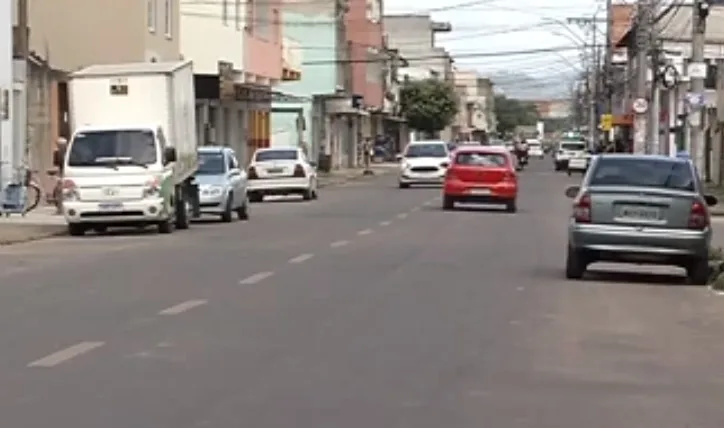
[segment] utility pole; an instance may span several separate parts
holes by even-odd
[[[706,21],[709,11],[709,0],[694,0],[692,15],[692,58],[688,68],[690,77],[691,92],[703,99],[704,89],[704,83],[706,75],[706,66],[704,62],[705,32],[706,34]],[[690,119],[692,123],[691,132],[691,155],[697,168],[700,177],[704,179],[705,171],[705,155],[704,132],[705,118],[703,113],[704,107],[703,105],[694,106]]]
[[[601,97],[605,92],[605,84],[602,84],[601,67],[601,57],[598,40],[599,32],[598,23],[604,21],[595,15],[588,17],[575,17],[567,18],[567,22],[571,24],[575,24],[586,30],[592,30],[592,37],[591,56],[588,69],[588,77],[587,82],[589,90],[589,103],[588,107],[589,113],[589,139],[592,146],[598,144],[599,104],[602,99]]]
[[[30,154],[29,139],[30,135],[29,128],[28,112],[29,100],[28,92],[29,80],[29,64],[30,50],[28,12],[28,0],[18,0],[17,27],[17,44],[19,52],[23,65],[24,75],[22,80],[24,85],[23,98],[24,99],[23,106],[17,107],[24,107],[24,111],[18,113],[19,109],[15,109],[14,115],[20,114],[24,117],[25,135],[25,140],[22,147],[23,151],[23,161],[29,163],[29,152]],[[14,146],[13,151],[20,147]],[[21,165],[12,165],[18,167]]]
[[[649,153],[649,145],[647,141],[648,125],[648,109],[652,107],[649,104],[649,94],[647,89],[648,59],[648,55],[651,49],[651,34],[653,23],[653,16],[654,0],[641,0],[637,3],[636,44],[636,90],[634,104],[634,127],[633,152],[638,154]]]
[[[595,148],[598,142],[597,135],[598,127],[597,106],[599,98],[599,67],[600,65],[597,42],[597,29],[596,22],[593,20],[592,52],[591,65],[592,72],[589,78],[593,80],[590,93],[589,120],[589,148]]]
[[[604,60],[604,65],[603,90],[605,102],[605,114],[613,114],[613,52],[614,52],[612,39],[613,35],[612,33],[614,20],[612,0],[606,0],[606,11],[607,15],[606,22],[606,50]],[[607,145],[611,139],[610,131],[606,131],[604,134],[604,141]]]

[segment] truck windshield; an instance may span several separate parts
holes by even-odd
[[[151,130],[104,130],[85,132],[76,134],[72,141],[68,157],[68,165],[72,167],[79,166],[113,166],[128,165],[147,166],[157,162],[156,138]]]

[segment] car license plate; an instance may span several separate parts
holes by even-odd
[[[659,221],[661,217],[661,213],[659,208],[651,207],[631,206],[625,205],[620,207],[619,213],[619,217],[626,220],[639,221]]]
[[[99,204],[99,209],[102,211],[119,211],[123,209],[123,204],[119,202],[109,202],[107,203],[103,203]]]
[[[483,189],[472,189],[468,192],[471,194],[474,195],[490,195],[491,193],[490,189],[486,189],[482,188]]]
[[[271,174],[279,174],[283,172],[284,171],[283,168],[269,168],[271,169],[267,169],[267,172]]]

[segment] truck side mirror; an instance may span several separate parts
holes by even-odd
[[[167,147],[164,149],[163,156],[163,161],[164,165],[177,161],[177,153],[174,147]]]

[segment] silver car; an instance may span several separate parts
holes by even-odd
[[[608,154],[595,157],[580,186],[570,186],[565,195],[574,200],[568,231],[568,245],[566,267],[566,276],[570,279],[581,279],[589,264],[600,261],[673,265],[685,268],[690,281],[695,284],[705,284],[709,276],[708,255],[712,232],[708,207],[717,204],[717,198],[702,193],[702,186],[691,161],[687,159],[648,155]]]
[[[247,192],[247,177],[245,171],[239,167],[234,151],[228,147],[212,146],[206,146],[198,150],[199,160],[199,167],[196,174],[195,179],[199,186],[199,193],[201,214],[219,215],[224,222],[231,222],[235,213],[240,220],[248,220],[249,216]]]

